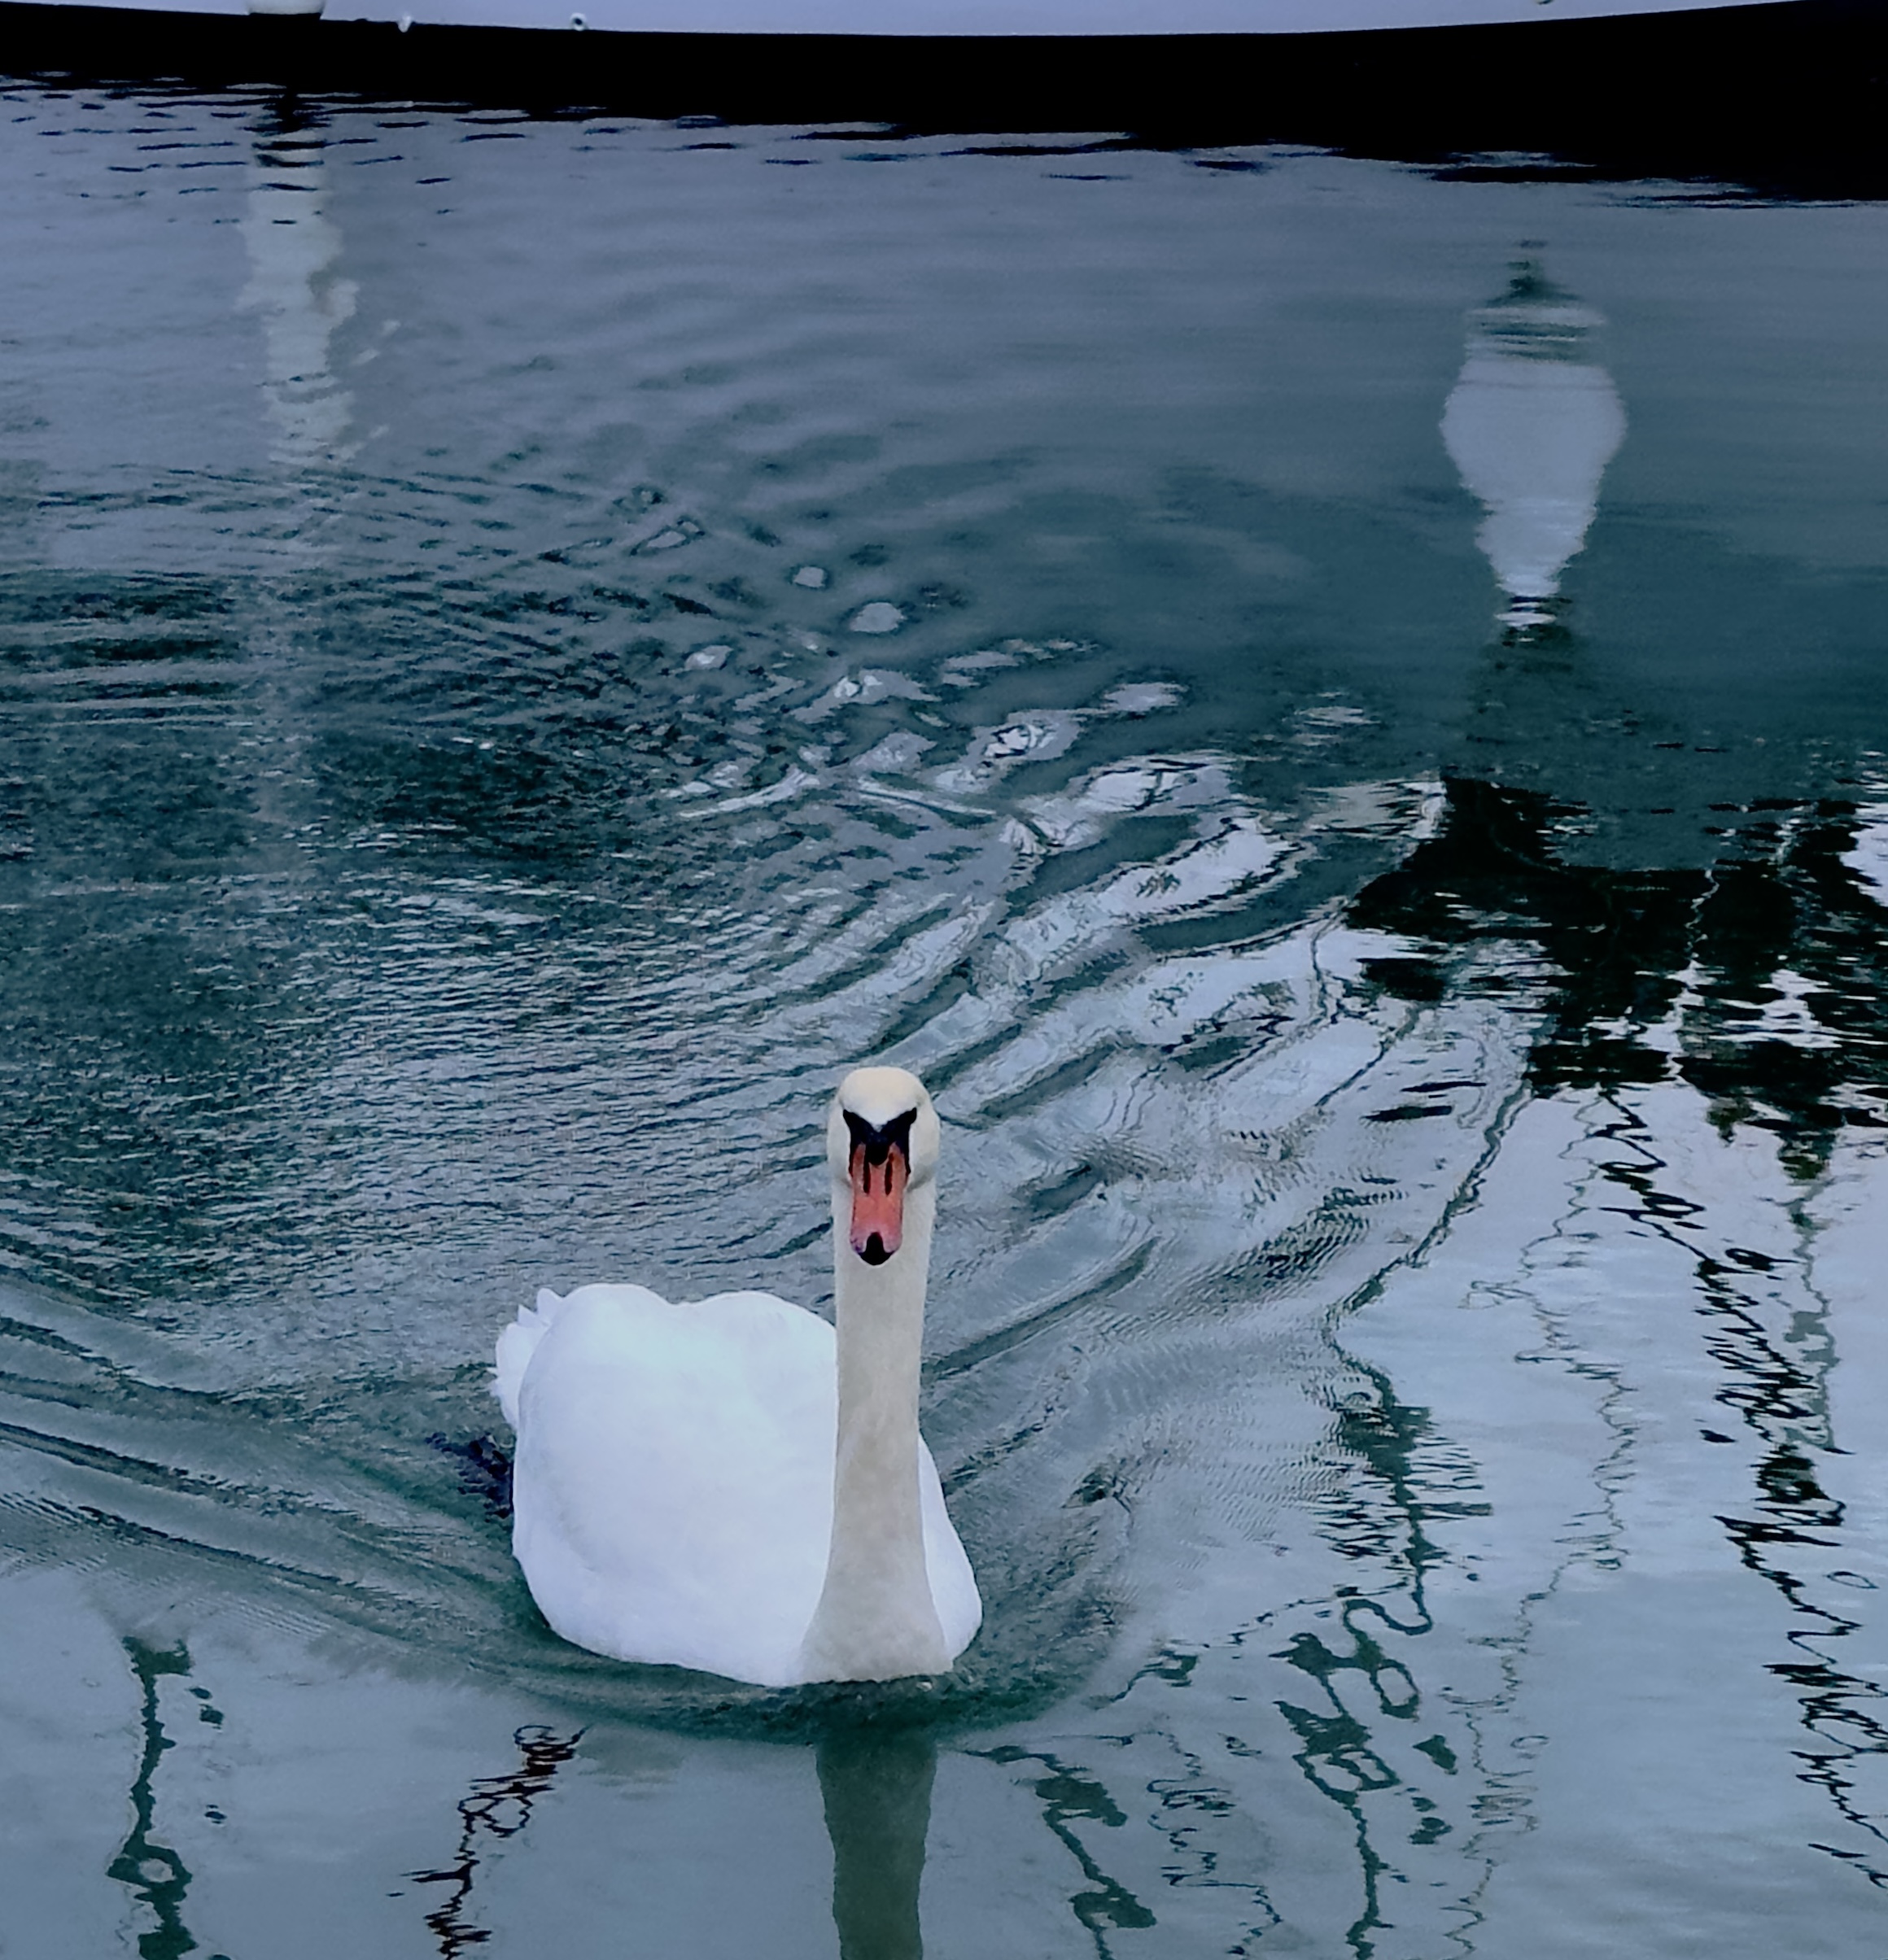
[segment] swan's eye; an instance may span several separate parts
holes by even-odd
[[[855,1160],[862,1151],[868,1164],[874,1166],[884,1164],[894,1148],[898,1150],[909,1165],[911,1129],[918,1113],[915,1107],[876,1127],[850,1110],[842,1111],[850,1136],[851,1154]]]

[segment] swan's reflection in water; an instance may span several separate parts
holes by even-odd
[[[1487,511],[1477,539],[1509,600],[1501,623],[1523,634],[1551,624],[1563,568],[1580,549],[1596,513],[1601,478],[1626,434],[1625,411],[1609,373],[1588,355],[1589,337],[1603,322],[1597,313],[1554,285],[1532,259],[1516,263],[1508,293],[1472,316],[1465,364],[1441,418],[1444,442],[1466,487]]]
[[[833,1910],[841,1960],[922,1960],[920,1895],[937,1761],[936,1741],[923,1729],[860,1726],[833,1729],[822,1740],[818,1750],[818,1772],[825,1820],[834,1856]]]
[[[920,1901],[937,1755],[935,1737],[926,1727],[867,1722],[835,1724],[823,1735],[815,1749],[819,1789],[833,1860],[832,1911],[841,1960],[923,1960]],[[435,1867],[408,1875],[432,1901],[423,1919],[441,1960],[456,1960],[494,1937],[474,1901],[483,1862],[501,1844],[520,1837],[563,1766],[575,1757],[583,1731],[567,1732],[537,1722],[521,1726],[513,1737],[518,1759],[508,1772],[474,1779],[457,1806],[460,1830],[451,1855]],[[186,1947],[164,1947],[165,1956]]]

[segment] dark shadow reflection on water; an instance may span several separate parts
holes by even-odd
[[[513,1740],[519,1752],[519,1763],[508,1774],[476,1779],[457,1807],[461,1827],[452,1861],[435,1869],[408,1875],[415,1884],[449,1888],[442,1901],[424,1919],[444,1960],[450,1960],[490,1939],[490,1931],[475,1925],[469,1909],[483,1854],[496,1843],[518,1836],[529,1822],[535,1801],[548,1789],[558,1769],[574,1756],[582,1731],[562,1736],[544,1725],[528,1725],[517,1730]]]
[[[108,1877],[127,1887],[155,1916],[156,1923],[138,1935],[139,1960],[177,1960],[199,1948],[185,1923],[183,1908],[193,1875],[176,1849],[156,1836],[155,1773],[164,1753],[176,1745],[164,1730],[160,1710],[159,1683],[166,1677],[189,1678],[192,1661],[183,1642],[163,1650],[133,1636],[123,1643],[141,1691],[142,1751],[129,1796],[133,1817],[132,1828],[107,1870]],[[221,1719],[201,1687],[190,1690],[199,1703],[199,1718],[217,1724]],[[209,1960],[226,1960],[219,1953]]]
[[[1492,782],[1459,776],[1448,782],[1444,821],[1399,867],[1368,884],[1348,908],[1353,924],[1407,935],[1437,964],[1480,943],[1533,944],[1543,957],[1536,996],[1546,1017],[1532,1045],[1528,1075],[1535,1088],[1613,1090],[1680,1078],[1707,1097],[1720,1127],[1743,1124],[1776,1134],[1793,1176],[1805,1180],[1823,1171],[1841,1129],[1880,1130],[1888,1067],[1870,1024],[1885,976],[1877,910],[1849,862],[1858,832],[1856,805],[1833,799],[1763,800],[1715,807],[1732,847],[1711,867],[1642,868],[1571,862],[1562,839],[1580,829],[1588,813],[1554,798]],[[1676,1053],[1647,1035],[1676,1015]],[[1415,993],[1396,971],[1380,976],[1392,991]]]
[[[1888,1832],[1869,1814],[1853,1770],[1861,1757],[1888,1753],[1888,1726],[1868,1706],[1886,1698],[1878,1683],[1841,1667],[1823,1647],[1865,1630],[1864,1622],[1818,1600],[1816,1576],[1790,1568],[1790,1557],[1818,1550],[1835,1554],[1845,1546],[1845,1504],[1822,1486],[1829,1472],[1816,1458],[1842,1455],[1831,1433],[1826,1373],[1836,1359],[1820,1301],[1794,1317],[1787,1339],[1780,1340],[1764,1323],[1762,1295],[1781,1262],[1741,1246],[1699,1242],[1714,1222],[1702,1209],[1663,1188],[1651,1130],[1621,1098],[1610,1135],[1628,1155],[1609,1164],[1609,1175],[1631,1194],[1638,1226],[1683,1247],[1695,1259],[1699,1313],[1707,1322],[1707,1351],[1727,1378],[1713,1399],[1754,1436],[1752,1515],[1722,1514],[1717,1519],[1744,1568],[1769,1582],[1787,1603],[1796,1622],[1787,1631],[1790,1659],[1768,1663],[1768,1671],[1796,1690],[1808,1743],[1796,1751],[1800,1779],[1825,1792],[1846,1825],[1888,1847]],[[1843,1862],[1879,1889],[1888,1889],[1888,1871],[1860,1850],[1812,1840],[1812,1846]],[[1839,1569],[1820,1576],[1841,1584],[1849,1576]],[[1707,1431],[1707,1439],[1728,1443],[1732,1438]]]
[[[1087,1885],[1069,1900],[1070,1906],[1104,1960],[1112,1953],[1108,1935],[1115,1931],[1143,1931],[1156,1925],[1156,1916],[1130,1890],[1101,1867],[1075,1827],[1082,1823],[1097,1823],[1108,1829],[1121,1829],[1130,1820],[1103,1783],[1047,1753],[1006,1745],[984,1753],[989,1761],[1003,1765],[1029,1761],[1040,1764],[1046,1773],[1030,1780],[1047,1827],[1073,1857]]]
[[[869,1722],[831,1725],[816,1744],[817,1774],[833,1860],[832,1909],[841,1960],[923,1960],[920,1902],[937,1753],[935,1736],[924,1726]],[[518,1837],[561,1770],[575,1756],[584,1731],[561,1732],[544,1724],[531,1724],[514,1732],[518,1761],[507,1772],[475,1779],[457,1806],[461,1828],[451,1856],[436,1867],[407,1875],[418,1887],[446,1888],[424,1919],[442,1960],[455,1960],[493,1937],[473,1913],[474,1895],[484,1861],[500,1843]],[[149,1960],[169,1960],[194,1945],[181,1934],[184,1944],[150,1949]]]
[[[835,1727],[820,1741],[817,1759],[823,1807],[834,1859],[833,1910],[841,1960],[923,1960],[920,1900],[937,1757],[934,1737],[922,1728]]]
[[[1888,1070],[1873,1024],[1883,987],[1878,901],[1862,873],[1874,810],[1862,798],[1753,799],[1715,805],[1728,846],[1712,866],[1657,870],[1576,863],[1561,842],[1583,813],[1497,783],[1456,779],[1437,834],[1353,901],[1354,919],[1401,932],[1432,961],[1455,962],[1477,941],[1532,944],[1543,957],[1532,1000],[1541,1015],[1528,1070],[1537,1093],[1593,1094],[1586,1124],[1615,1211],[1690,1263],[1723,1426],[1702,1431],[1710,1443],[1748,1440],[1754,1487],[1746,1503],[1716,1518],[1745,1569],[1768,1581],[1789,1605],[1788,1657],[1766,1667],[1796,1691],[1807,1741],[1795,1751],[1798,1777],[1825,1793],[1846,1824],[1879,1844],[1888,1840],[1855,1783],[1860,1759],[1888,1751],[1888,1730],[1872,1709],[1884,1691],[1825,1648],[1863,1628],[1862,1620],[1818,1599],[1820,1578],[1852,1583],[1846,1569],[1820,1574],[1847,1548],[1839,1449],[1831,1430],[1828,1377],[1837,1352],[1807,1252],[1815,1228],[1806,1201],[1829,1169],[1838,1137],[1880,1131]],[[1665,1084],[1684,1084],[1703,1098],[1718,1134],[1767,1132],[1794,1196],[1788,1208],[1805,1250],[1791,1257],[1745,1246],[1753,1220],[1717,1210],[1683,1174],[1644,1100]],[[1568,1327],[1551,1344],[1582,1372],[1618,1382]],[[1814,1842],[1881,1888],[1888,1877],[1864,1849]]]
[[[1361,1958],[1374,1952],[1376,1937],[1393,1927],[1385,1888],[1403,1878],[1396,1862],[1396,1839],[1425,1847],[1455,1828],[1412,1776],[1412,1753],[1452,1778],[1458,1762],[1444,1732],[1414,1739],[1425,1697],[1410,1665],[1415,1655],[1390,1647],[1430,1634],[1436,1626],[1425,1595],[1426,1574],[1447,1556],[1425,1526],[1432,1521],[1488,1513],[1488,1504],[1441,1493],[1470,1486],[1453,1465],[1427,1409],[1404,1404],[1387,1373],[1352,1360],[1362,1384],[1339,1403],[1335,1441],[1356,1464],[1356,1474],[1326,1507],[1325,1527],[1339,1551],[1392,1587],[1388,1596],[1403,1612],[1347,1584],[1330,1603],[1336,1627],[1300,1628],[1274,1656],[1306,1676],[1317,1696],[1309,1705],[1282,1698],[1274,1705],[1298,1746],[1292,1758],[1309,1783],[1347,1815],[1354,1834],[1361,1907],[1344,1933],[1347,1947]]]

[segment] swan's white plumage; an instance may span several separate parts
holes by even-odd
[[[825,1578],[833,1526],[837,1404],[834,1329],[809,1312],[764,1293],[729,1293],[693,1303],[671,1303],[640,1286],[593,1285],[562,1298],[545,1291],[499,1338],[496,1390],[518,1438],[514,1469],[514,1550],[542,1612],[559,1635],[580,1646],[627,1661],[675,1664],[773,1687],[806,1679],[799,1654]],[[947,1514],[933,1461],[921,1440],[917,1446],[925,1573],[950,1654],[958,1654],[977,1630],[981,1609],[971,1568]]]

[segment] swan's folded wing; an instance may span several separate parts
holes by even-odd
[[[501,1331],[496,1344],[492,1391],[499,1400],[506,1421],[516,1430],[518,1424],[519,1395],[527,1369],[540,1339],[566,1303],[565,1299],[547,1289],[540,1290],[534,1306],[521,1308],[515,1320]]]
[[[569,1296],[522,1382],[514,1483],[514,1549],[545,1618],[566,1639],[623,1660],[673,1663],[774,1686],[786,1684],[822,1582],[830,1533],[835,1421],[833,1333],[825,1322],[770,1296],[747,1293],[673,1306],[637,1289],[585,1287]]]

